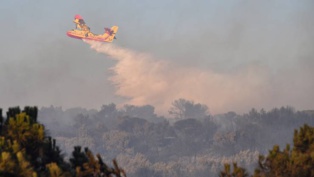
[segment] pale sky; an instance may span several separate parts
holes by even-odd
[[[170,0],[147,1],[123,0],[108,1],[102,0],[85,1],[81,0],[57,0],[53,1],[43,0],[3,0],[0,7],[0,22],[2,27],[0,47],[0,107],[5,108],[12,106],[36,105],[40,107],[53,105],[68,108],[78,106],[99,109],[101,105],[113,102],[119,104],[126,100],[115,94],[116,87],[107,79],[113,74],[109,69],[115,65],[116,61],[110,59],[105,55],[97,53],[90,49],[88,45],[79,40],[72,39],[66,36],[66,31],[74,28],[73,20],[74,14],[80,14],[94,33],[102,33],[104,27],[115,25],[120,27],[117,36],[118,40],[114,41],[115,45],[138,52],[151,55],[157,60],[164,60],[172,63],[181,68],[187,67],[204,70],[228,76],[252,66],[262,68],[268,75],[265,82],[267,89],[266,95],[270,98],[253,102],[250,108],[227,107],[225,111],[232,109],[239,112],[248,110],[254,107],[258,109],[289,105],[299,109],[313,109],[314,101],[314,51],[314,0],[276,0],[272,1],[258,0],[254,1],[206,0],[202,1],[182,0],[178,1]]]

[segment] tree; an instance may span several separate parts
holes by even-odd
[[[117,177],[122,177],[126,176],[126,175],[123,169],[119,167],[116,161],[117,160],[113,160],[114,167],[108,167],[103,161],[100,155],[98,154],[96,155],[97,159],[96,160],[92,152],[87,148],[86,147],[84,153],[78,152],[80,151],[80,147],[76,147],[75,149],[78,153],[76,157],[71,159],[72,166],[75,167],[75,173],[77,177],[87,177],[91,176],[102,177],[110,177],[113,175]],[[84,158],[80,158],[78,156],[83,157]],[[74,155],[76,154],[75,153],[72,154]]]
[[[174,128],[178,137],[179,143],[177,150],[177,153],[183,153],[179,155],[189,155],[193,154],[196,158],[196,154],[203,148],[205,139],[204,136],[204,131],[205,133],[203,126],[201,122],[195,119],[183,119],[185,120],[180,120],[174,123]]]
[[[184,99],[177,99],[179,100],[175,100],[172,104],[172,106],[169,111],[169,114],[173,116],[173,117],[177,119],[196,118],[203,118],[207,116],[208,114],[208,107],[205,105],[199,103],[195,104],[193,101],[189,101]]]
[[[154,107],[150,105],[138,106],[131,105],[125,104],[121,112],[125,115],[123,116],[135,117],[150,120],[154,120],[152,119],[156,118],[156,114],[154,112],[155,108]]]
[[[14,108],[9,108],[7,115],[8,117],[4,120],[1,114],[0,117],[1,129],[0,134],[0,176],[34,177],[41,176],[61,177],[74,176],[80,177],[87,176],[111,177],[112,176],[120,177],[125,175],[124,171],[120,168],[115,160],[113,162],[114,167],[109,167],[104,163],[98,154],[96,160],[92,153],[92,152],[85,148],[85,152],[81,152],[79,147],[76,147],[73,153],[71,164],[65,161],[61,152],[54,139],[47,135],[44,125],[37,122],[37,113],[38,111],[36,107],[25,107],[22,112],[18,106]]]
[[[268,156],[259,156],[259,167],[255,170],[254,177],[261,177],[265,176],[274,177],[287,177],[285,176],[294,177],[303,177],[314,176],[314,158],[313,154],[314,150],[314,127],[311,127],[306,124],[298,130],[295,130],[293,140],[294,146],[291,150],[290,145],[285,146],[287,147],[281,151],[278,145],[275,145],[272,150],[270,150]]]
[[[230,164],[224,164],[224,171],[222,171],[220,172],[219,177],[247,177],[249,176],[245,169],[237,166],[237,163],[233,163],[233,170],[231,173],[231,168]]]
[[[258,166],[255,170],[253,177],[307,177],[314,176],[314,155],[313,157],[314,149],[314,127],[310,127],[310,126],[306,124],[298,130],[295,130],[294,134],[293,143],[293,148],[291,149],[289,143],[282,151],[278,145],[275,145],[272,150],[270,150],[268,156],[259,155]],[[230,177],[233,175],[230,171],[230,165],[226,163],[224,170],[219,173],[221,177]],[[236,164],[234,164],[234,169],[238,168]]]

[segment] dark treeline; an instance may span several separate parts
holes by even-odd
[[[65,160],[60,149],[56,144],[56,140],[49,136],[45,129],[45,126],[37,120],[38,111],[37,107],[25,107],[23,111],[19,107],[9,108],[9,109],[6,113],[6,117],[3,117],[2,113],[2,109],[0,109],[0,176],[3,177],[60,177],[97,177],[119,177],[126,176],[124,170],[120,168],[115,160],[113,160],[113,167],[110,167],[104,162],[98,153],[95,157],[92,152],[86,146],[84,150],[79,146],[74,147],[73,152],[69,160]]]
[[[251,177],[284,177],[288,176],[295,177],[305,177],[314,175],[313,167],[314,163],[313,153],[314,149],[314,127],[307,124],[303,125],[299,130],[295,129],[291,143],[282,148],[276,143],[266,154],[252,153],[251,149],[245,150],[238,141],[243,133],[231,135],[230,130],[243,132],[242,128],[238,129],[233,121],[228,120],[233,119],[239,119],[248,120],[253,114],[262,123],[261,119],[264,112],[253,111],[236,118],[234,112],[215,117],[206,115],[200,119],[186,118],[170,123],[165,120],[153,123],[141,118],[127,117],[118,117],[114,127],[107,128],[103,125],[97,131],[104,129],[102,138],[92,137],[90,133],[95,133],[97,130],[87,130],[88,126],[81,121],[77,136],[66,136],[57,138],[65,144],[88,144],[102,150],[98,146],[102,146],[103,151],[95,156],[88,147],[74,146],[71,154],[64,158],[63,152],[59,147],[56,140],[52,138],[46,130],[45,126],[38,121],[38,109],[34,107],[25,107],[23,111],[19,107],[9,108],[4,118],[0,108],[0,176],[35,177],[39,176],[66,177],[74,176],[79,177],[99,177],[114,176],[119,177],[126,176],[125,171],[119,167],[117,161],[113,160],[113,167],[108,166],[103,159],[113,155],[117,156],[119,164],[128,170],[128,176],[151,176],[155,177],[172,176],[209,176],[232,177],[248,177],[250,173],[247,167],[251,165],[254,170]],[[290,107],[265,112],[266,115],[276,115],[274,119],[283,116],[293,115],[291,119],[300,119],[296,123],[303,119],[313,119],[313,111],[294,111]],[[216,119],[221,120],[225,119],[232,123],[231,129],[218,124]],[[233,150],[224,155],[221,149],[228,150],[227,146]],[[88,119],[97,112],[93,112],[90,116],[82,116]],[[270,124],[263,124],[263,126],[270,126]],[[78,114],[81,119],[82,114]],[[73,120],[77,120],[75,115]],[[74,122],[73,126],[77,126]]]
[[[217,115],[209,115],[207,106],[182,99],[174,101],[169,111],[171,118],[161,117],[155,114],[153,106],[138,106],[126,105],[119,110],[115,104],[103,105],[100,110],[88,110],[79,108],[64,110],[59,107],[44,107],[39,110],[39,120],[45,124],[51,134],[57,139],[57,144],[66,152],[68,159],[74,146],[88,147],[94,152],[99,153],[106,161],[116,158],[121,166],[128,172],[128,176],[200,176],[217,175],[225,163],[235,162],[251,171],[257,166],[259,154],[265,154],[275,145],[284,146],[288,143],[292,143],[293,131],[304,124],[314,126],[314,111],[297,111],[290,107],[275,108],[269,111],[253,109],[247,113],[240,115],[234,112]]]

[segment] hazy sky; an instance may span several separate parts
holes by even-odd
[[[43,0],[3,0],[0,7],[0,22],[2,27],[0,47],[0,107],[32,105],[43,106],[55,105],[66,108],[78,106],[98,109],[103,104],[114,102],[119,104],[127,101],[120,96],[134,97],[131,93],[118,94],[117,89],[109,79],[114,74],[109,68],[116,67],[116,62],[103,54],[95,53],[86,43],[66,37],[66,31],[74,28],[73,20],[74,14],[81,14],[94,33],[102,33],[104,27],[115,25],[120,27],[117,36],[118,40],[114,41],[115,45],[137,52],[151,55],[155,60],[167,61],[175,68],[181,68],[180,72],[195,70],[199,73],[206,72],[205,77],[209,73],[219,76],[219,82],[208,82],[198,85],[207,100],[199,99],[202,95],[188,98],[195,101],[209,104],[209,109],[215,112],[220,112],[232,110],[240,112],[248,110],[252,107],[268,109],[277,106],[291,105],[298,109],[313,109],[314,101],[314,51],[314,1],[310,0],[279,0],[267,1],[263,0],[251,1],[207,0],[202,1],[182,0],[178,1],[170,0],[147,1],[123,0],[108,1],[102,0],[85,1],[81,0],[74,1],[57,0],[53,1]],[[237,92],[232,91],[232,85],[237,90],[244,90],[249,93],[244,97],[233,97]],[[180,90],[190,84],[183,80],[178,88],[174,86],[168,91]],[[216,103],[221,105],[215,110],[210,107]],[[223,85],[217,85],[225,82],[229,84],[227,90]],[[219,93],[223,95],[223,102],[219,101]],[[260,96],[249,99],[253,93]],[[218,96],[212,99],[207,95],[214,95]],[[225,92],[216,92],[222,88]],[[146,100],[145,104],[154,104]],[[206,90],[211,93],[206,94]]]

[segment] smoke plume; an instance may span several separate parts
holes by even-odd
[[[126,104],[140,105],[149,104],[155,106],[157,113],[165,114],[174,100],[182,98],[205,104],[209,107],[211,113],[219,113],[227,110],[244,111],[263,100],[267,99],[267,92],[268,86],[265,84],[268,77],[263,67],[256,65],[249,66],[242,70],[232,74],[216,73],[212,71],[189,67],[183,67],[177,64],[168,62],[164,60],[158,60],[147,54],[134,51],[116,46],[112,44],[105,44],[97,42],[85,41],[90,44],[91,48],[100,53],[104,53],[117,61],[116,65],[112,68],[113,76],[109,78],[116,87],[115,94],[129,99]]]

